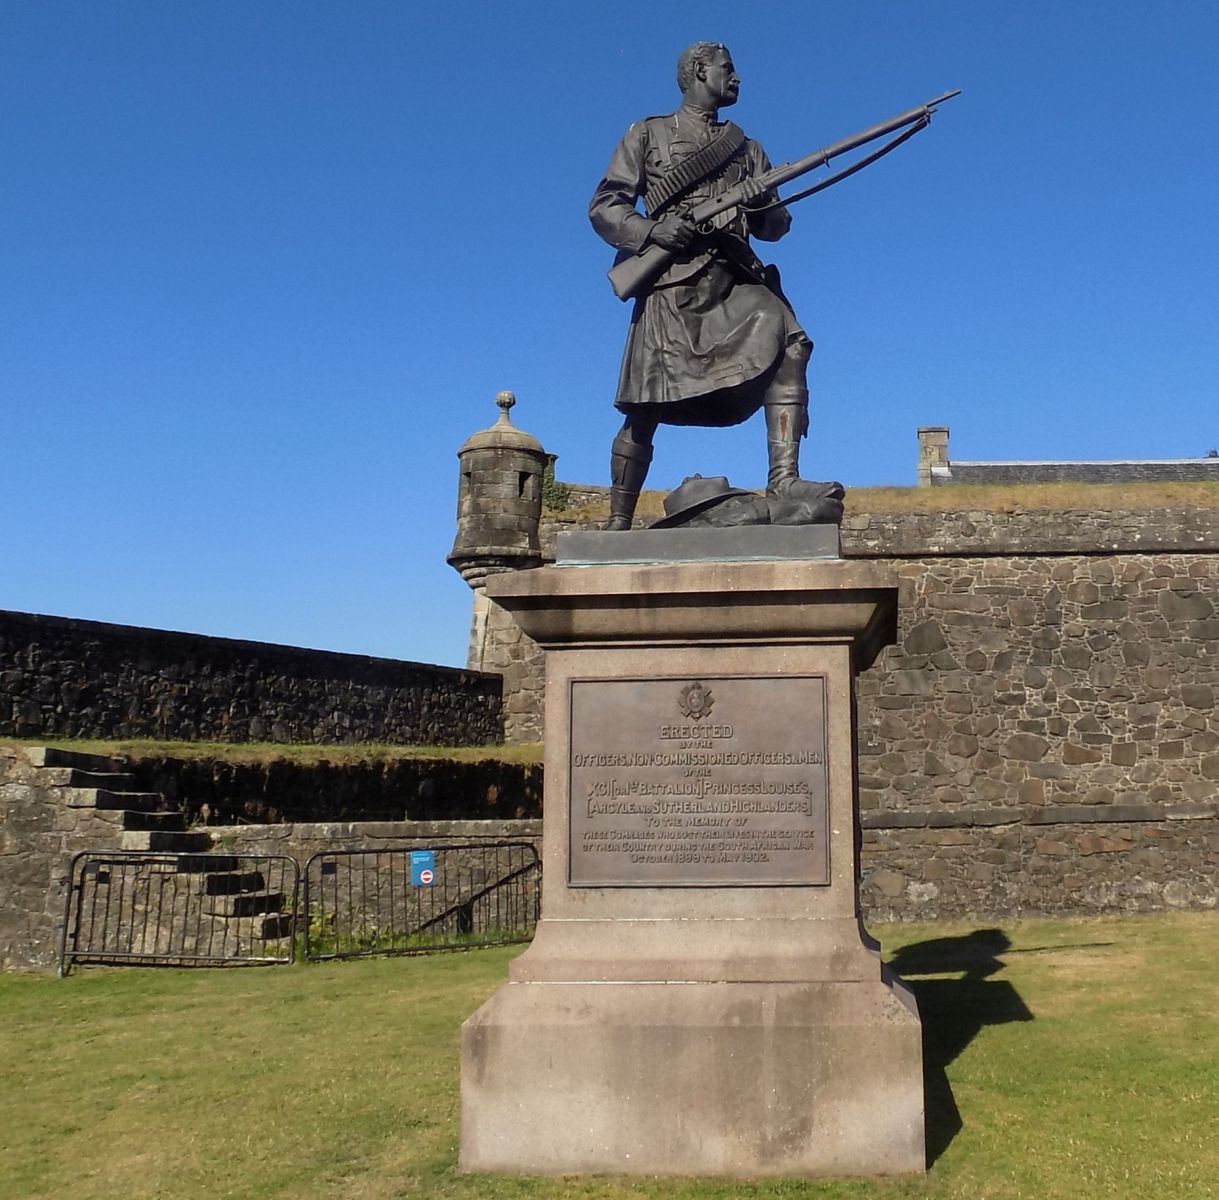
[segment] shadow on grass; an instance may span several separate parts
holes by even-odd
[[[962,1120],[946,1074],[946,1067],[967,1047],[982,1027],[1035,1019],[1015,988],[1005,980],[991,978],[1005,967],[999,956],[1011,947],[1010,939],[1000,929],[978,929],[966,935],[933,939],[903,947],[894,955],[889,964],[915,993],[922,1022],[926,1122],[927,1164],[931,1167],[962,1128]],[[956,978],[925,978],[952,974]]]

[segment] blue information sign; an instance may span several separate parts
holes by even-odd
[[[411,874],[411,882],[413,886],[419,887],[433,885],[435,878],[435,853],[430,850],[417,850],[410,852]]]

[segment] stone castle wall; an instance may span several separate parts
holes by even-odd
[[[861,901],[865,917],[880,920],[980,919],[994,921],[1036,915],[1082,916],[1163,911],[1173,909],[1214,909],[1219,903],[1219,820],[1192,815],[1122,822],[1102,809],[1094,809],[1085,823],[1047,812],[1032,821],[1015,816],[1003,825],[970,825],[971,814],[962,810],[918,828],[863,822]]]
[[[57,777],[32,765],[22,753],[13,748],[0,746],[0,968],[52,966],[57,959],[63,920],[69,865],[74,854],[89,849],[119,849],[123,830],[114,813],[75,805],[72,789],[59,783]]]
[[[860,680],[858,726],[864,903],[879,919],[1143,910],[1219,903],[1219,716],[1219,509],[1170,509],[1123,512],[968,512],[848,515],[843,527],[844,556],[889,561],[901,578],[900,638]],[[508,693],[506,735],[510,741],[539,738],[544,655],[493,605],[487,629],[500,632],[499,652],[531,686]],[[555,531],[583,524],[569,514],[544,530],[543,547],[552,556]]]
[[[501,678],[494,674],[384,659],[22,613],[0,612],[0,736],[279,742],[479,745],[498,742],[502,738]]]
[[[542,825],[541,819],[509,819],[505,820],[414,820],[383,822],[303,822],[262,825],[238,825],[215,831],[215,852],[245,855],[284,855],[295,859],[302,869],[313,854],[342,849],[368,850],[387,849],[410,845],[416,848],[441,848],[454,845],[511,841],[528,842],[540,852]]]
[[[268,821],[202,824],[226,815],[224,805],[199,812],[202,774],[186,770],[175,782],[188,792],[166,796],[165,809],[182,812],[191,824],[190,833],[151,835],[125,829],[124,812],[92,807],[89,792],[73,782],[72,768],[40,765],[44,753],[35,749],[0,746],[0,969],[53,967],[58,957],[71,861],[77,853],[157,848],[173,852],[176,839],[190,842],[188,854],[283,855],[295,859],[302,871],[311,855],[323,851],[400,847],[429,848],[504,841],[540,842],[540,768],[524,768],[511,764],[446,764],[473,769],[463,776],[446,770],[445,763],[425,762],[418,767],[436,785],[423,797],[410,790],[410,820],[399,802],[393,819],[353,819],[353,815],[385,806],[384,793],[396,780],[371,781],[368,773],[341,767],[310,780],[306,770],[263,773],[272,790],[257,809]],[[273,819],[276,811],[293,811],[292,795],[318,786],[349,793],[348,819],[302,820]],[[164,761],[98,760],[144,785],[143,774],[164,782],[172,776]],[[238,799],[251,780],[222,774],[215,781]],[[522,808],[532,809],[531,818],[516,818]],[[308,805],[297,796],[296,811]]]
[[[1005,512],[980,511],[851,515],[849,510],[842,527],[843,557],[860,557],[921,565],[938,556],[951,563],[981,559],[1030,557],[1050,563],[1071,555],[1083,563],[1138,552],[1219,554],[1219,509],[1190,508],[1107,512],[1087,510],[1065,512],[1032,510]],[[544,654],[522,633],[504,610],[484,600],[482,652],[486,667],[503,673],[505,681],[505,740],[512,744],[541,740],[544,687]],[[569,486],[575,499],[562,517],[544,517],[540,541],[546,561],[553,562],[557,533],[593,527],[579,515],[579,508],[603,498],[605,489]],[[916,588],[903,594],[903,620],[915,619],[905,605],[923,603]],[[961,587],[971,587],[970,567],[964,566]],[[884,669],[889,657],[875,669]]]
[[[431,758],[305,763],[282,759],[265,762],[235,762],[206,758],[188,759],[145,755],[125,767],[141,790],[158,793],[193,826],[254,825],[421,820],[489,820],[539,818],[542,810],[542,765],[506,762],[490,758],[477,761]]]
[[[842,530],[843,556],[918,560],[939,555],[954,557],[1034,556],[1050,558],[1070,554],[1091,558],[1132,552],[1219,553],[1219,508],[1172,508],[1105,511],[1085,509],[1062,511],[1019,508],[1017,501],[1010,511],[959,511],[882,514],[851,514],[849,494]]]
[[[900,640],[859,683],[860,800],[870,906],[886,915],[930,917],[967,911],[1066,912],[1213,906],[1219,898],[1219,724],[1214,703],[1219,684],[1219,554],[1111,554],[1100,556],[941,557],[897,562],[901,595]]]

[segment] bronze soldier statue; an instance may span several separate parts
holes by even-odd
[[[841,501],[842,485],[809,483],[798,478],[799,445],[808,428],[807,366],[813,347],[782,292],[775,269],[763,266],[750,244],[750,237],[775,242],[789,230],[791,217],[759,179],[771,166],[761,147],[730,122],[719,121],[719,110],[736,102],[740,84],[728,49],[719,43],[697,42],[681,53],[676,73],[683,100],[676,112],[633,123],[617,147],[589,207],[594,230],[625,258],[657,245],[673,255],[660,276],[635,302],[615,403],[626,418],[612,445],[609,530],[628,530],[652,456],[654,434],[659,424],[729,427],[764,409],[769,462],[768,499]],[[686,216],[697,204],[740,184],[740,203],[699,228]]]

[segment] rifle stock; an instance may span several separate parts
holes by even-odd
[[[609,271],[608,276],[615,295],[621,300],[626,301],[644,292],[664,271],[673,257],[673,253],[655,244],[650,244],[640,252],[624,260]]]
[[[868,129],[836,142],[801,159],[775,167],[759,178],[769,191],[827,163],[832,159],[885,135],[918,122],[928,123],[935,106],[961,94],[958,88]],[[615,296],[624,301],[643,294],[665,270],[675,253],[652,243],[641,251],[617,264],[608,273]],[[703,201],[686,215],[696,226],[739,204],[742,186],[738,184],[722,195]]]

